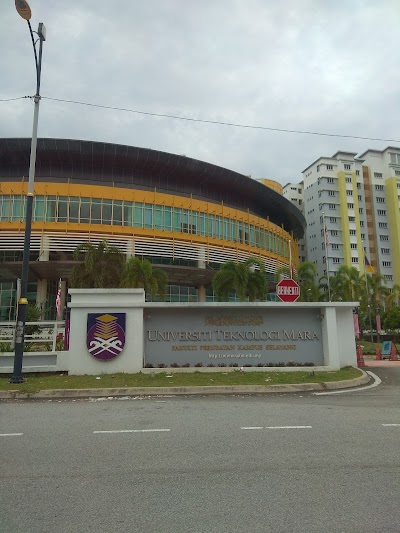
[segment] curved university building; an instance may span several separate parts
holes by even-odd
[[[263,260],[271,280],[277,268],[289,265],[289,240],[293,258],[297,259],[297,240],[303,236],[305,221],[299,210],[276,191],[248,177],[224,168],[186,157],[143,148],[88,141],[61,139],[38,139],[34,206],[31,244],[29,290],[31,300],[43,305],[54,306],[58,280],[63,279],[63,299],[73,263],[72,252],[77,245],[89,240],[94,243],[106,239],[127,254],[140,256],[165,269],[169,277],[169,301],[202,301],[212,299],[211,282],[215,270],[227,260],[242,261],[251,256],[256,256]],[[31,139],[0,139],[0,321],[14,317],[16,279],[21,275],[25,206]]]

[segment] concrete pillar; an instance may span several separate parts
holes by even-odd
[[[38,280],[37,285],[36,304],[42,311],[41,319],[42,318],[43,320],[44,316],[44,312],[46,307],[47,297],[47,280],[45,279],[40,279],[42,280]]]
[[[39,261],[49,261],[50,245],[50,240],[48,236],[44,235],[42,235],[40,250]]]
[[[134,256],[134,242],[135,241],[131,240],[127,242],[126,253],[126,258],[128,259],[132,256]]]
[[[206,267],[206,252],[205,248],[201,247],[200,249],[199,247],[198,264],[198,268],[205,269]]]
[[[201,302],[206,302],[206,289],[204,285],[200,285],[197,287],[198,291],[198,301]]]

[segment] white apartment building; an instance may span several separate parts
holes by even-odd
[[[400,284],[400,148],[389,147],[382,151],[368,150],[359,156],[352,152],[337,152],[331,157],[320,157],[303,171],[304,191],[303,204],[304,208],[303,212],[307,222],[306,243],[307,259],[315,263],[319,277],[325,274],[334,275],[341,265],[354,266],[364,273],[364,251],[374,270],[385,277],[388,289],[395,283]],[[324,227],[326,227],[329,246],[325,246]],[[287,199],[291,199],[289,185]],[[292,202],[298,205],[299,198]]]
[[[287,183],[283,188],[282,192],[283,196],[293,203],[304,215],[304,182],[298,183]],[[307,260],[307,238],[299,239],[298,246],[298,259],[300,264]]]

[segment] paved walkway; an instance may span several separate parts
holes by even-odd
[[[378,368],[378,367],[382,368],[387,367],[400,367],[400,361],[381,360],[381,361],[378,360],[364,359],[367,367],[373,367]]]

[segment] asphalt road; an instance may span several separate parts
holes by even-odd
[[[306,394],[253,397],[162,398],[93,401],[9,402],[0,404],[0,531],[6,533],[160,532],[165,533],[196,532],[400,532],[400,367],[370,368],[382,378],[382,386],[362,391],[322,396]]]

